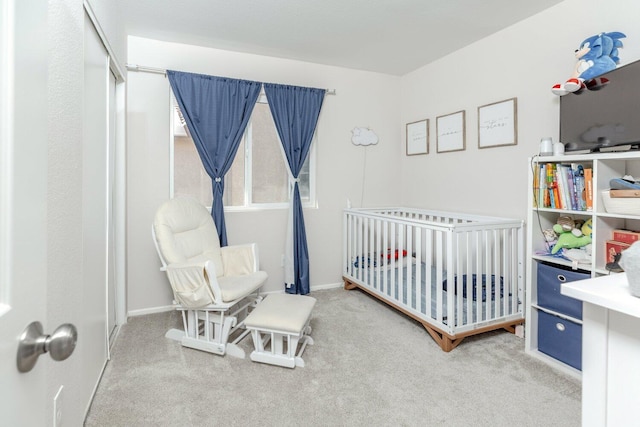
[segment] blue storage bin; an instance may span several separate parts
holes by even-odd
[[[538,311],[538,350],[562,362],[581,371],[582,339],[582,326],[576,323],[542,311]]]
[[[582,301],[563,295],[560,292],[562,283],[586,279],[590,278],[590,274],[543,263],[538,263],[537,268],[537,304],[541,307],[578,319],[582,320]]]

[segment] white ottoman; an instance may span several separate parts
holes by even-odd
[[[247,316],[244,323],[247,329],[251,331],[255,349],[250,356],[252,361],[276,365],[291,368],[297,366],[304,367],[302,355],[307,344],[313,344],[313,340],[309,335],[312,329],[309,325],[312,310],[316,302],[315,298],[307,296],[287,294],[270,294]]]

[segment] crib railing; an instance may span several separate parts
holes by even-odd
[[[523,222],[519,220],[402,208],[384,208],[380,209],[345,209],[344,214],[344,275],[373,294],[452,335],[456,333],[511,319],[522,318],[524,297]]]

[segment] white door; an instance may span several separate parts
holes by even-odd
[[[52,425],[52,414],[45,414],[45,375],[48,364],[52,362],[48,355],[43,355],[29,373],[18,373],[16,360],[19,337],[27,325],[33,321],[43,322],[46,334],[50,334],[57,325],[46,325],[45,308],[47,280],[46,226],[47,162],[47,2],[38,1],[0,0],[0,404],[1,424],[9,426]]]

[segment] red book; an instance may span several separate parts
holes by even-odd
[[[639,240],[640,240],[640,232],[633,231],[627,230],[615,229],[617,230],[613,230],[613,240],[622,243],[631,244]]]

